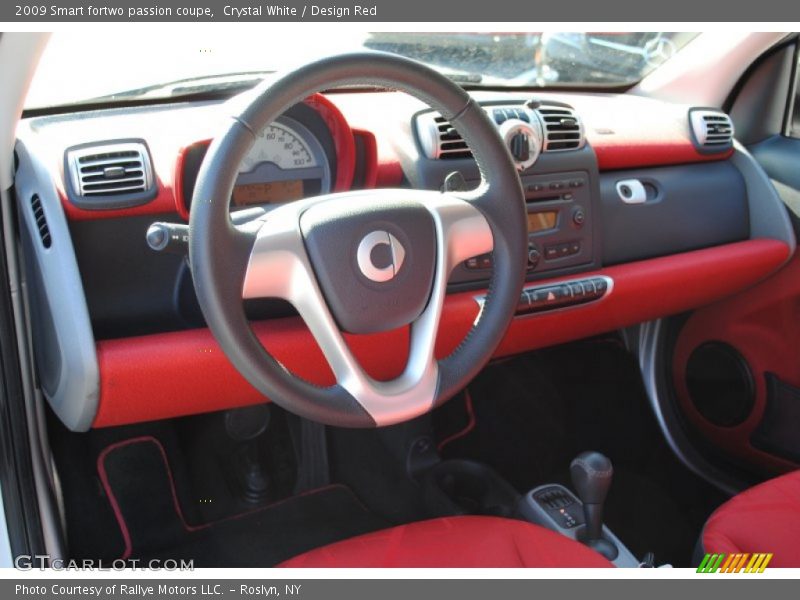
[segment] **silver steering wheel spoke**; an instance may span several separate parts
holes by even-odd
[[[469,202],[453,194],[423,191],[392,189],[324,196],[279,207],[261,218],[246,273],[242,293],[243,299],[271,297],[287,300],[295,307],[319,345],[335,376],[337,384],[346,390],[370,415],[378,425],[387,425],[404,421],[429,411],[436,397],[438,381],[438,367],[434,353],[436,339],[446,293],[447,280],[454,267],[470,257],[492,251],[492,231],[480,211]],[[345,209],[354,202],[374,202],[377,198],[395,201],[416,201],[427,208],[433,220],[436,238],[435,267],[430,295],[423,311],[411,324],[408,362],[401,375],[391,381],[377,381],[366,373],[350,350],[325,299],[305,247],[300,221],[304,209],[321,202],[338,202]],[[357,264],[357,257],[341,257],[351,262]]]

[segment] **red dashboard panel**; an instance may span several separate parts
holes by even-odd
[[[652,99],[624,94],[608,95],[571,94],[562,99],[573,105],[584,122],[587,139],[596,153],[600,171],[642,167],[674,165],[727,159],[732,154],[732,150],[720,153],[704,154],[697,151],[693,143],[689,127],[688,106],[657,101]]]
[[[778,269],[788,257],[788,245],[774,240],[753,240],[671,256],[617,266],[581,276],[603,274],[615,280],[612,293],[598,302],[569,309],[515,318],[496,355],[509,355],[592,335],[708,304],[749,287]],[[225,409],[259,402],[264,400],[232,367],[207,329],[98,342],[97,347],[100,370],[100,399],[95,428]],[[324,385],[332,382],[332,375],[306,327],[297,318],[256,323],[253,328],[266,347],[289,369],[312,382]],[[407,354],[408,336],[406,328],[372,336],[351,336],[347,340],[366,371],[380,380],[397,376],[402,370]],[[447,297],[436,350],[439,357],[448,355],[464,337],[477,316],[476,293],[458,293]]]
[[[603,139],[598,136],[591,143],[597,156],[600,171],[656,166],[674,165],[727,159],[732,155],[733,150],[716,154],[702,154],[697,151],[691,141],[684,137],[662,138],[648,140],[640,137],[630,138],[617,137],[612,139]]]
[[[180,175],[180,165],[187,149],[211,138],[225,113],[216,105],[185,108],[164,107],[158,110],[139,113],[104,115],[81,120],[79,129],[75,124],[63,124],[50,129],[47,145],[53,173],[67,216],[72,220],[89,220],[175,212],[187,219]],[[688,107],[625,94],[594,94],[542,93],[541,97],[564,101],[574,106],[584,123],[587,139],[597,155],[600,170],[670,165],[724,159],[731,153],[701,154],[694,148],[689,130]],[[355,136],[359,136],[367,153],[363,167],[365,187],[395,187],[403,184],[404,172],[398,154],[398,146],[414,144],[412,131],[387,118],[387,114],[410,115],[425,107],[405,94],[392,92],[316,94],[305,101],[321,115],[331,132],[337,155],[337,165],[334,191],[344,191],[351,188],[356,167]],[[144,137],[149,144],[157,176],[158,194],[152,202],[132,208],[117,210],[83,210],[69,202],[63,188],[63,151],[72,144],[119,138]],[[476,100],[495,99],[507,96],[510,101],[519,101],[519,93],[475,93]]]
[[[322,94],[316,94],[304,101],[320,114],[328,127],[333,138],[337,157],[337,171],[333,191],[340,192],[349,190],[352,186],[356,157],[353,133],[347,121],[339,109]]]
[[[77,207],[69,201],[64,190],[61,162],[64,148],[74,144],[74,140],[53,145],[51,156],[54,172],[60,175],[54,179],[67,216],[71,220],[92,220],[177,212],[183,219],[188,219],[181,178],[186,151],[200,144],[208,144],[216,129],[213,125],[218,121],[219,115],[209,118],[199,125],[189,117],[185,117],[177,126],[160,115],[139,116],[142,124],[136,123],[136,117],[132,116],[82,121],[85,125],[81,135],[86,136],[89,132],[97,141],[114,137],[146,137],[149,144],[157,181],[157,197],[146,204],[130,208],[115,210],[85,210]],[[336,167],[334,191],[347,191],[352,186],[356,160],[354,134],[341,111],[323,95],[315,94],[304,101],[320,114],[332,134],[336,155]],[[102,128],[111,122],[119,130],[119,134],[114,134]],[[366,151],[375,151],[375,145],[367,144]],[[368,162],[375,163],[375,157],[367,157]]]

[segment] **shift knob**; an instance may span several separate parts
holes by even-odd
[[[571,462],[570,469],[573,486],[581,500],[585,504],[603,504],[611,485],[613,474],[613,467],[611,461],[605,456],[597,452],[590,451],[581,453]]]
[[[618,554],[618,548],[611,542],[603,537],[603,505],[612,482],[613,468],[610,459],[597,452],[584,452],[577,456],[570,465],[570,469],[573,485],[583,504],[585,523],[585,528],[578,534],[578,539],[604,556],[609,560],[614,560]]]

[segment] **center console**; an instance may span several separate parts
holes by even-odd
[[[608,458],[596,452],[583,452],[571,462],[570,469],[573,486],[577,494],[561,484],[543,484],[521,495],[497,472],[488,465],[476,461],[459,459],[441,460],[429,453],[414,458],[409,464],[417,467],[409,470],[422,489],[425,504],[431,517],[459,515],[487,515],[521,519],[551,530],[583,544],[602,555],[617,567],[636,568],[642,566],[652,566],[652,555],[639,561],[603,522],[603,508],[606,495],[611,485],[613,469]]]
[[[600,198],[600,179],[596,155],[586,143],[582,121],[572,108],[562,103],[519,100],[517,104],[486,102],[483,107],[494,122],[517,168],[525,198],[529,239],[527,251],[529,281],[574,274],[598,268],[600,264],[599,226]],[[481,179],[468,148],[456,130],[436,112],[426,110],[415,117],[417,135],[424,156],[416,157],[412,186],[439,190],[453,173],[458,173],[466,189],[476,186]],[[450,280],[451,289],[485,286],[493,267],[491,253],[470,258],[455,268]],[[543,310],[596,299],[596,294],[606,294],[610,288],[606,285],[603,290],[577,293],[577,289],[547,290],[544,295],[548,300],[540,302],[534,290],[532,303],[521,299],[520,311]]]
[[[519,514],[525,519],[582,543],[599,553],[619,567],[638,567],[640,563],[623,544],[603,523],[603,506],[613,478],[613,469],[610,459],[597,452],[583,452],[572,461],[570,468],[573,486],[578,491],[578,497],[563,485],[549,484],[536,487],[525,495],[519,503]]]
[[[588,173],[579,171],[552,175],[526,176],[521,178],[527,204],[527,225],[529,234],[528,257],[528,273],[536,273],[557,270],[591,263],[593,258],[593,234],[591,225],[592,203]],[[492,266],[490,254],[467,259],[462,267],[471,272],[467,278],[462,275],[461,279],[486,278]]]
[[[577,541],[582,541],[583,535],[587,527],[584,503],[564,486],[559,484],[546,484],[533,489],[524,496],[519,505],[519,512],[524,519]],[[616,551],[611,559],[615,566],[623,568],[638,568],[641,563],[613,533],[609,528],[601,524],[601,539]]]

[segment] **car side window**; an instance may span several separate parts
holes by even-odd
[[[800,139],[800,47],[799,45],[795,55],[795,79],[791,97],[788,105],[789,115],[788,113],[786,132],[789,137]]]

